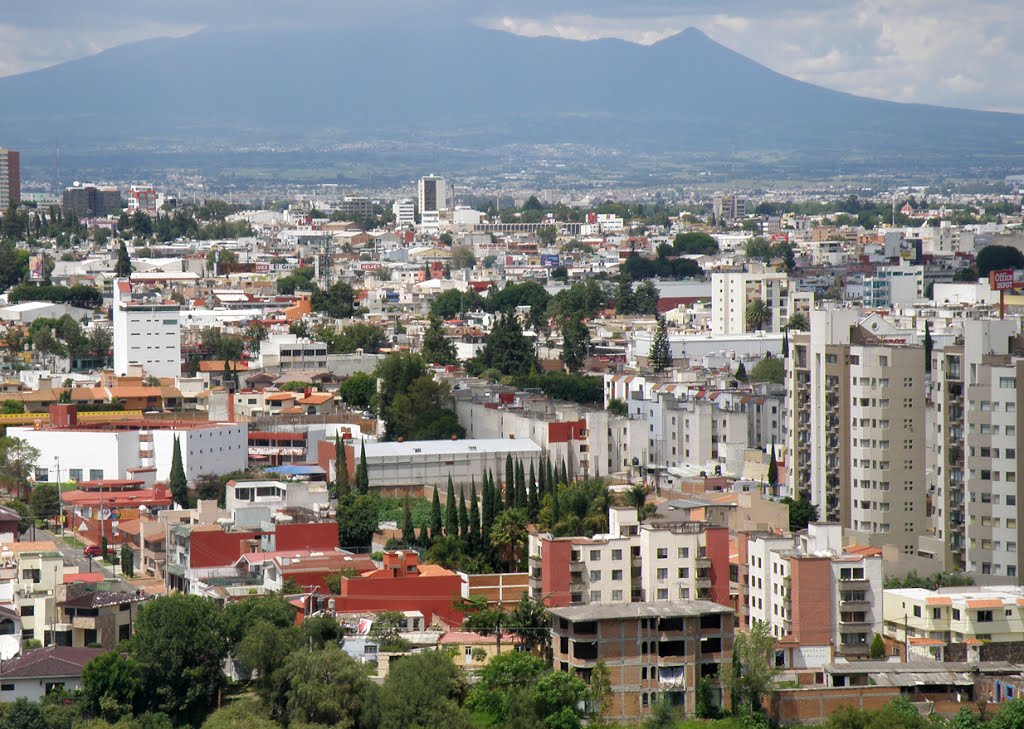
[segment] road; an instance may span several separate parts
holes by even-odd
[[[113,568],[105,566],[98,558],[85,557],[80,548],[75,548],[66,543],[56,534],[40,528],[36,528],[35,540],[53,540],[67,565],[77,566],[81,573],[94,572],[100,572],[108,579],[116,579],[121,585],[114,589],[135,590],[134,586],[122,580],[114,572]]]

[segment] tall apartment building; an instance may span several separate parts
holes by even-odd
[[[724,193],[716,193],[713,197],[712,207],[714,216],[716,220],[729,223],[746,216],[746,201],[736,195]]]
[[[965,570],[976,575],[996,575],[1020,584],[1018,549],[1021,542],[1019,526],[1024,518],[1018,492],[1017,452],[1021,445],[1017,431],[1024,433],[1024,402],[1016,384],[1024,381],[1024,341],[1019,320],[965,321],[963,343],[933,353],[932,375],[934,383],[936,463],[931,496],[934,539],[938,542],[936,558],[942,559],[947,569]]]
[[[0,211],[6,210],[12,202],[16,206],[21,203],[20,152],[0,147]]]
[[[698,599],[729,605],[729,533],[727,528],[711,526],[704,522],[654,520],[640,525],[633,507],[614,507],[609,510],[609,534],[590,538],[574,537],[557,538],[547,533],[532,533],[528,541],[530,596],[552,606],[675,602]]]
[[[864,278],[864,290],[863,303],[866,308],[885,308],[900,304],[911,304],[925,299],[925,266],[901,265],[899,266],[885,266],[877,268],[873,274]]]
[[[114,283],[112,312],[113,326],[114,370],[117,375],[127,374],[129,367],[134,365],[141,366],[147,375],[155,377],[179,377],[181,373],[181,351],[180,308],[177,304],[133,298],[131,282],[127,279],[116,279]]]
[[[704,679],[711,681],[713,694],[721,706],[717,677],[722,668],[730,664],[733,644],[733,616],[729,608],[702,600],[668,604],[610,605],[565,607],[551,609],[553,668],[565,672],[572,671],[588,682],[599,660],[609,670],[610,706],[603,718],[611,720],[627,720],[649,715],[659,701],[668,701],[680,714],[694,716],[699,682]]]
[[[924,353],[922,347],[887,343],[858,325],[858,313],[847,310],[812,311],[810,332],[793,335],[786,363],[788,451],[791,459],[789,491],[810,498],[818,507],[820,517],[854,532],[857,542],[868,545],[897,544],[904,553],[913,554],[927,523],[925,461],[926,434]]]
[[[739,533],[736,539],[742,565],[738,608],[742,627],[765,622],[782,647],[785,664],[792,668],[819,667],[834,660],[834,655],[866,657],[874,635],[882,630],[883,561],[879,550],[847,552],[842,547],[842,528],[837,524],[809,524],[807,532],[796,535],[780,535],[768,533]]]
[[[447,210],[447,186],[444,178],[432,175],[421,177],[418,183],[418,205],[421,218],[421,224],[427,229],[436,229],[439,223],[441,212]]]
[[[118,215],[121,210],[121,197],[120,192],[116,187],[108,186],[97,186],[91,183],[76,184],[65,189],[63,196],[63,209],[65,213],[73,213],[79,217],[101,217],[113,214]]]
[[[771,313],[770,319],[760,328],[773,333],[781,332],[792,314],[801,313],[808,317],[813,307],[813,292],[799,292],[792,286],[787,273],[759,270],[742,272],[712,273],[712,304],[711,329],[714,334],[742,334],[750,331],[746,319],[747,307],[751,302],[759,299],[767,304]]]

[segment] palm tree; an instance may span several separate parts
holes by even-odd
[[[492,544],[505,561],[511,571],[519,564],[524,546],[528,538],[528,515],[525,509],[511,508],[503,511],[495,520],[492,526],[491,537]]]
[[[786,327],[788,330],[801,331],[805,332],[809,330],[809,321],[806,315],[801,312],[797,312],[788,317]]]
[[[757,298],[750,301],[747,306],[745,312],[745,320],[748,330],[754,331],[763,329],[764,325],[770,323],[772,318],[772,311],[770,305],[761,298]]]

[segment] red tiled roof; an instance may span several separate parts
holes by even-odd
[[[5,663],[0,670],[0,678],[22,678],[75,677],[80,676],[85,665],[94,658],[106,652],[106,649],[90,648],[76,648],[60,646],[50,646],[29,651],[19,657]]]

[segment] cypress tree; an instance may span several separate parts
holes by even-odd
[[[449,475],[448,482],[445,525],[445,536],[458,537],[458,525],[457,506],[454,494],[454,489],[451,475]]]
[[[130,277],[133,269],[128,250],[127,249],[126,242],[122,239],[119,246],[115,267],[115,275],[120,278]]]
[[[516,508],[525,509],[527,506],[527,491],[525,473],[525,469],[522,461],[517,460],[515,466],[516,497],[515,502]]]
[[[538,473],[539,478],[538,489],[539,498],[542,499],[547,493],[547,488],[546,471],[544,462],[543,461],[539,464]],[[545,460],[546,462],[546,455]]]
[[[406,494],[403,507],[403,516],[402,539],[405,546],[416,546],[417,536],[413,525],[410,506],[409,496]]]
[[[552,465],[550,459],[546,456],[545,458],[547,474],[547,478],[548,490],[553,493],[557,485],[554,474]]]
[[[336,497],[340,497],[349,493],[351,487],[348,473],[346,449],[340,438],[340,436],[336,435],[335,442],[335,466],[336,470],[335,485]]]
[[[560,521],[560,506],[559,501],[558,486],[554,485],[552,493],[552,528]]]
[[[562,483],[569,484],[569,478],[565,459],[563,459],[562,462],[560,481]]]
[[[485,473],[485,494],[481,524],[481,540],[484,545],[489,544],[490,535],[494,517],[495,503],[492,479],[489,470]]]
[[[535,469],[532,460],[530,464],[529,481],[528,504],[529,517],[531,522],[536,522],[539,511],[539,505],[538,490],[535,475]]]
[[[515,501],[515,474],[513,462],[511,455],[507,453],[505,467],[505,509],[514,507]]]
[[[464,490],[460,488],[459,504],[458,509],[458,516],[459,534],[460,538],[464,539],[468,538],[469,532],[469,522]]]
[[[477,494],[475,480],[471,486],[469,521],[469,535],[471,544],[475,547],[479,543],[480,533],[480,511],[477,500]]]
[[[442,534],[442,515],[439,497],[438,489],[435,487],[432,501],[431,512],[431,519],[430,526],[432,538],[436,538]]]
[[[368,470],[366,462],[365,444],[365,440],[361,441],[360,461],[356,468],[355,479],[355,484],[357,493],[362,495],[367,494],[369,485]]]
[[[493,471],[491,474],[491,480],[493,496],[492,501],[492,523],[501,514],[505,507],[502,497],[500,482],[497,482]]]
[[[175,503],[179,504],[184,508],[188,508],[189,504],[187,484],[187,481],[183,467],[180,442],[179,438],[175,437],[173,441],[172,462],[169,476],[168,485]]]
[[[776,456],[774,438],[773,438],[771,446],[770,457],[770,461],[767,473],[767,480],[769,485],[774,487],[778,482],[779,470]]]

